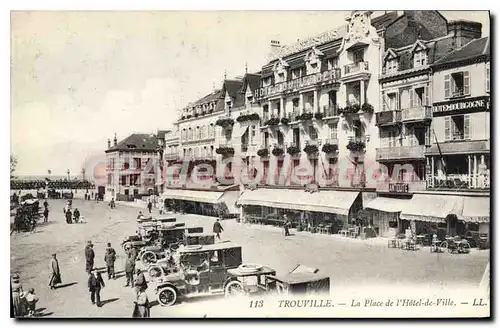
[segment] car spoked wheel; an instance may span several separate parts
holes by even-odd
[[[161,267],[157,266],[152,266],[148,271],[149,276],[152,278],[158,278],[162,276],[163,271]]]
[[[146,266],[150,265],[151,264],[156,263],[157,259],[157,258],[156,254],[151,251],[148,251],[144,252],[141,258],[142,263]]]
[[[244,289],[242,283],[236,280],[232,280],[234,281],[230,281],[225,287],[225,295],[226,297],[233,296],[240,296],[245,294]]]
[[[162,289],[161,289],[158,295],[158,300],[160,305],[163,306],[169,306],[174,305],[177,299],[177,292],[174,288],[170,287],[166,287]]]

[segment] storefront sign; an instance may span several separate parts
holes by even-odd
[[[439,103],[435,103],[433,107],[433,113],[449,112],[456,111],[471,109],[485,109],[489,110],[490,106],[490,102],[489,97],[477,97],[475,98],[471,98],[452,101]]]
[[[400,193],[408,193],[409,191],[409,185],[405,183],[389,183],[389,192]]]

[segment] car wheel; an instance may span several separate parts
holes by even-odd
[[[158,294],[158,301],[161,306],[171,306],[176,303],[177,297],[177,291],[172,287],[167,286],[160,290]]]
[[[149,268],[148,273],[151,278],[158,278],[162,276],[163,275],[163,271],[161,267],[156,265]]]
[[[151,251],[146,251],[142,254],[141,259],[142,263],[146,266],[156,263],[157,259],[157,258],[156,254]]]
[[[224,289],[224,293],[226,297],[232,296],[243,295],[245,294],[243,286],[241,282],[237,280],[232,280],[234,281],[231,281],[226,285]]]

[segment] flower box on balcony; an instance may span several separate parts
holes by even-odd
[[[257,155],[260,157],[267,157],[269,154],[269,150],[266,148],[262,148],[257,151]]]
[[[353,151],[360,151],[364,150],[366,146],[364,142],[360,141],[349,141],[346,147],[348,150]]]
[[[281,119],[281,123],[284,125],[288,125],[290,121],[290,119],[286,117],[284,117]]]
[[[214,165],[216,163],[215,160],[211,159],[198,159],[194,161],[194,165],[199,165],[203,164]]]
[[[304,149],[304,153],[305,151],[308,155],[317,154],[318,152],[318,146],[316,145],[306,145]]]
[[[232,127],[234,124],[234,120],[230,118],[221,118],[216,121],[215,125],[220,126],[226,129],[228,128],[232,128]]]
[[[314,116],[316,120],[322,120],[324,116],[323,113],[320,112],[316,112]]]
[[[285,155],[284,154],[284,150],[283,148],[275,147],[277,148],[273,148],[272,153],[273,155],[277,157]]]
[[[292,156],[294,156],[300,153],[301,151],[299,147],[295,146],[291,146],[287,148],[287,153],[291,155]]]
[[[252,121],[257,121],[261,119],[257,113],[251,113],[253,114],[248,114],[240,115],[236,120],[241,123],[241,122]]]
[[[183,116],[180,116],[182,117],[179,119],[183,120],[187,117]]]
[[[192,117],[192,115],[187,115],[186,118],[188,119]]]
[[[280,123],[280,119],[278,118],[270,118],[270,119],[266,121],[264,125],[269,126],[275,126],[279,124]]]
[[[336,152],[338,149],[338,145],[336,144],[331,144],[327,143],[322,146],[322,152],[327,153],[327,154]]]
[[[199,115],[200,114],[196,113],[195,112],[194,117],[198,117]]]
[[[226,156],[230,155],[234,155],[234,149],[233,147],[221,146],[216,149],[216,153],[222,155]]]
[[[374,110],[373,106],[372,105],[368,103],[364,103],[361,107],[361,110],[366,113],[371,114],[373,114]]]

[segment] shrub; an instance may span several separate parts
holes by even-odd
[[[288,119],[290,118],[284,117],[281,119],[281,123],[285,125],[288,125],[290,120]]]
[[[361,108],[362,111],[366,113],[373,114],[374,110],[373,106],[372,105],[368,103],[364,103]]]
[[[304,149],[304,153],[305,152],[308,154],[314,154],[318,152],[318,147],[315,145],[306,145]]]
[[[365,143],[361,141],[349,141],[346,148],[351,151],[361,151],[365,149]]]
[[[221,118],[216,121],[215,125],[220,126],[224,128],[232,127],[234,124],[234,120],[230,118]]]
[[[232,147],[221,146],[216,149],[216,153],[222,155],[226,156],[227,155],[234,155],[234,148]]]
[[[323,118],[323,113],[319,112],[316,112],[314,116],[316,120],[322,120]]]
[[[338,149],[338,145],[334,144],[331,144],[327,143],[322,146],[322,152],[327,153],[333,153],[337,151]]]
[[[261,157],[267,157],[269,154],[269,150],[266,148],[262,148],[257,151],[257,155]]]
[[[287,153],[293,156],[294,155],[295,155],[301,152],[299,148],[295,146],[291,146],[287,148]]]
[[[244,114],[239,116],[236,120],[239,122],[253,121],[257,121],[261,119],[257,113],[253,113],[251,114]]]
[[[275,156],[281,156],[285,153],[284,152],[283,148],[279,148],[277,147],[272,150],[272,154]]]
[[[280,121],[279,118],[270,118],[269,120],[265,122],[265,125],[268,126],[273,126],[278,125]]]

